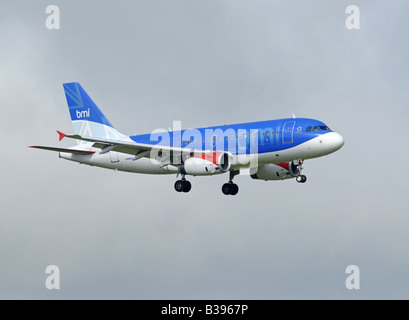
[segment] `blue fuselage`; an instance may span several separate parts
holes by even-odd
[[[318,136],[332,132],[323,122],[312,119],[302,118],[288,118],[283,119],[255,122],[218,126],[172,131],[154,132],[150,134],[137,135],[129,137],[134,141],[138,143],[153,144],[163,146],[187,148],[199,150],[230,151],[233,155],[258,153],[260,154],[284,150],[295,147],[315,138]]]

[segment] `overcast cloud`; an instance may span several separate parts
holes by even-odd
[[[42,298],[231,299],[321,298],[409,298],[409,234],[407,164],[408,157],[409,82],[408,1],[352,1],[361,11],[361,30],[350,31],[345,28],[345,9],[351,1],[227,1],[158,1],[22,1],[2,1],[0,5],[0,89],[2,156],[0,235],[0,298]],[[57,154],[26,148],[34,144],[68,147],[72,141],[59,141],[55,131],[72,132],[62,82],[79,81],[118,130],[127,134],[150,132],[154,129],[171,127],[174,120],[181,120],[184,128],[290,117],[292,113],[321,120],[345,138],[345,146],[334,155],[305,162],[306,185],[293,181],[256,181],[247,176],[235,177],[241,191],[236,197],[225,197],[220,190],[228,176],[191,177],[192,191],[188,194],[177,194],[173,188],[175,176],[151,176],[121,173],[80,165],[59,159]],[[361,270],[361,289],[352,291],[345,289],[345,267],[356,264]],[[52,264],[58,265],[61,272],[61,290],[47,291],[45,267]],[[50,4],[58,5],[61,13],[61,30],[47,30],[45,8]]]

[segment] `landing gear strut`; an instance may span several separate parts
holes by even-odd
[[[305,183],[307,181],[307,177],[304,175],[299,175],[296,177],[296,181],[299,183]],[[297,164],[298,170],[300,173],[302,169],[302,165],[304,160],[302,159],[297,159]]]
[[[184,176],[182,176],[182,179],[176,181],[174,187],[177,192],[184,192],[186,193],[190,191],[191,189],[191,184],[190,182],[186,180]]]
[[[233,180],[234,176],[238,175],[241,172],[238,170],[236,171],[230,171],[229,175],[229,179],[228,183],[223,184],[222,189],[223,194],[228,195],[236,195],[238,192],[239,191],[239,187],[235,184],[234,185]]]

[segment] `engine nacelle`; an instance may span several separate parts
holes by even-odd
[[[283,163],[275,164],[270,164],[262,165],[258,167],[250,170],[252,179],[266,180],[264,181],[271,180],[279,180],[288,179],[296,177],[300,174],[300,170],[298,165],[294,164],[294,162],[287,162]]]
[[[213,153],[208,153],[186,159],[183,164],[179,165],[179,172],[183,174],[192,175],[211,175],[226,172],[230,170],[231,163],[229,154],[225,152],[217,152]]]

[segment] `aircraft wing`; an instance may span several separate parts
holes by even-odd
[[[207,150],[199,150],[187,148],[182,148],[156,145],[137,143],[131,140],[129,141],[118,140],[89,137],[85,137],[77,134],[69,135],[65,134],[61,132],[57,131],[60,137],[59,138],[60,142],[64,137],[72,139],[85,141],[93,143],[93,147],[101,149],[101,154],[111,151],[115,151],[132,155],[137,159],[144,157],[150,157],[151,155],[151,151],[158,151],[152,155],[157,155],[157,152],[162,151],[162,153],[179,152],[184,154],[194,152],[198,154],[208,153],[213,151]]]

